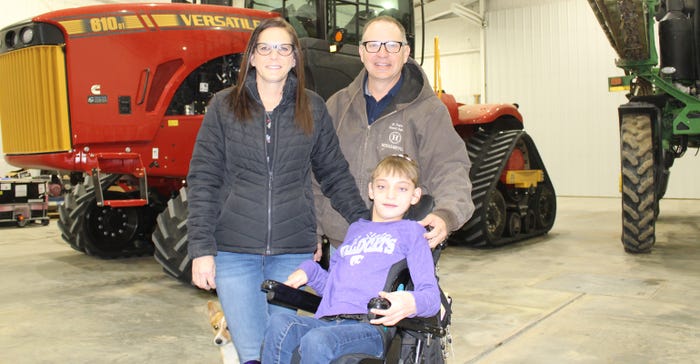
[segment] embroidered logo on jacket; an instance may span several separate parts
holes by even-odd
[[[388,133],[387,138],[388,142],[382,142],[381,145],[382,148],[389,149],[393,150],[397,152],[403,152],[403,146],[402,142],[404,129],[404,125],[398,122],[392,122],[388,129]]]

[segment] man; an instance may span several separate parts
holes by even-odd
[[[433,196],[436,204],[434,210],[418,223],[433,228],[424,235],[432,248],[444,241],[449,233],[461,227],[472,215],[474,207],[471,197],[471,183],[469,179],[470,163],[464,142],[454,130],[447,108],[437,97],[430,86],[426,75],[417,63],[409,57],[410,51],[403,26],[392,17],[380,16],[370,20],[365,26],[359,50],[360,57],[365,67],[350,85],[334,94],[327,102],[340,142],[340,146],[350,165],[350,169],[365,200],[369,201],[366,190],[360,187],[369,185],[371,172],[380,160],[391,154],[405,154],[417,160],[421,170],[424,192]],[[316,189],[316,211],[318,222],[318,234],[326,234],[334,248],[341,244],[348,227],[347,222],[331,208],[329,200]]]

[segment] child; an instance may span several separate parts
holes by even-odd
[[[289,276],[285,284],[296,288],[307,284],[323,296],[314,318],[286,313],[273,315],[268,322],[263,347],[262,364],[290,363],[294,351],[298,349],[302,363],[329,363],[336,358],[349,353],[361,353],[381,357],[384,351],[380,325],[392,326],[405,317],[427,317],[435,315],[440,307],[440,295],[434,271],[434,265],[429,246],[423,236],[425,229],[415,221],[403,220],[403,216],[410,206],[418,202],[422,192],[418,185],[418,165],[405,155],[393,155],[382,160],[374,170],[369,185],[369,197],[373,200],[372,221],[361,219],[350,226],[344,241],[331,257],[329,271],[324,270],[311,260],[302,263],[299,268]],[[390,267],[405,258],[416,290],[412,291],[382,292]],[[370,321],[367,317],[367,302],[378,295],[391,301],[391,307],[385,310],[373,309],[372,312],[383,316]]]

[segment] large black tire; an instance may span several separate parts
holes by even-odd
[[[85,246],[84,242],[80,237],[79,231],[83,230],[85,210],[88,209],[90,203],[94,203],[95,199],[94,186],[91,178],[86,179],[81,183],[78,178],[71,174],[72,186],[72,191],[64,195],[64,201],[59,207],[59,217],[58,226],[61,231],[62,238],[74,249],[80,252],[85,252]],[[102,181],[106,183],[113,183],[114,179],[111,175],[108,179],[103,177]]]
[[[191,281],[191,259],[188,255],[187,248],[188,237],[187,230],[188,204],[187,197],[187,189],[184,187],[180,189],[179,194],[168,201],[167,207],[157,218],[157,226],[153,234],[153,240],[155,247],[155,259],[163,268],[166,273],[183,282],[189,284]]]
[[[651,249],[655,242],[655,224],[658,201],[656,197],[654,147],[651,120],[648,115],[625,114],[622,118],[621,125],[621,159],[622,181],[622,231],[621,240],[625,251],[632,253],[648,253]]]
[[[58,226],[61,231],[62,238],[74,249],[92,256],[103,258],[112,258],[153,254],[153,248],[149,238],[153,224],[150,209],[157,205],[155,201],[147,207],[114,208],[97,206],[94,186],[91,177],[87,177],[84,182],[76,185],[70,193],[64,196],[64,202],[59,208],[59,217]],[[104,199],[134,198],[128,194],[104,191]],[[114,183],[120,175],[109,175],[101,178],[101,184],[106,188]]]

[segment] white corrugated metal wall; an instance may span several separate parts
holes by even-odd
[[[617,106],[626,101],[623,93],[608,93],[606,77],[623,74],[621,70],[614,66],[615,54],[599,26],[587,2],[582,0],[487,0],[486,61],[487,98],[489,102],[507,101],[520,103],[526,129],[536,142],[556,189],[558,195],[591,196],[619,196],[619,137],[617,115]],[[700,184],[696,183],[700,174],[700,161],[690,155],[677,161],[672,169],[667,197],[700,198]]]
[[[425,51],[421,52],[421,40],[422,32],[420,20],[416,22],[416,36],[415,57],[417,61],[423,60],[423,68],[431,80],[431,84],[435,85],[434,73],[435,57],[434,38],[438,37],[439,43],[442,89],[455,96],[456,100],[463,103],[474,103],[474,95],[480,93],[482,81],[480,61],[480,40],[479,36],[480,26],[471,22],[453,15],[430,21],[435,13],[445,9],[449,0],[439,0],[426,5],[426,19],[427,23],[425,27]],[[442,9],[434,9],[433,5],[443,3]],[[419,18],[420,14],[415,14]]]

